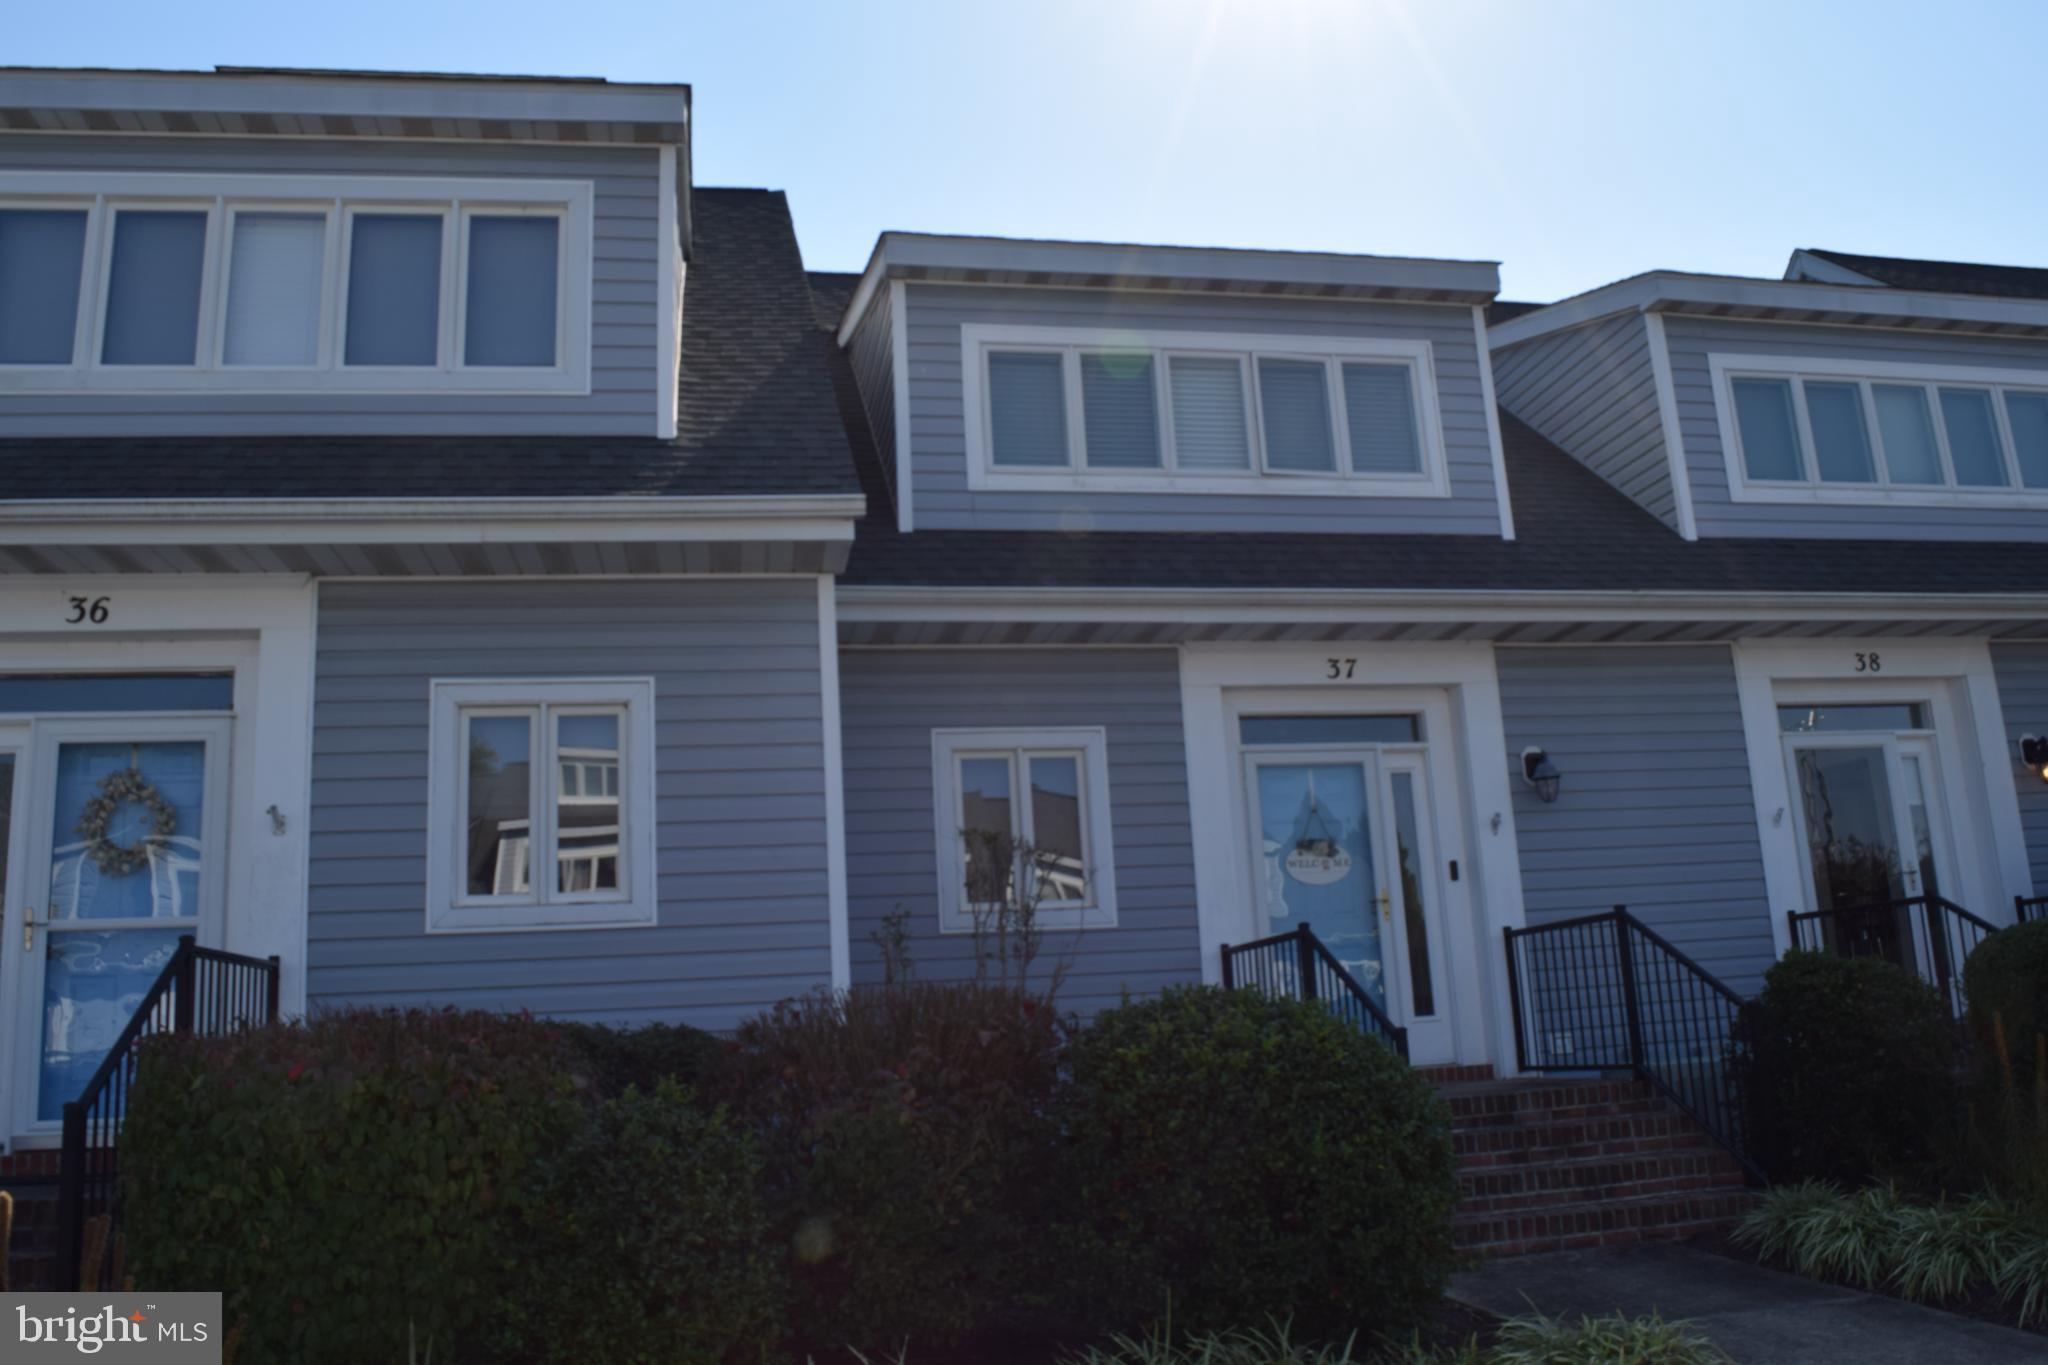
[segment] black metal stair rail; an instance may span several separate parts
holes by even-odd
[[[1290,932],[1238,945],[1224,944],[1221,950],[1222,983],[1226,989],[1242,988],[1256,990],[1268,996],[1318,1001],[1340,1018],[1386,1043],[1405,1061],[1409,1054],[1407,1030],[1395,1022],[1304,923]]]
[[[2037,919],[2048,918],[2048,896],[2024,897],[2015,896],[2014,901],[2016,922],[2024,923]]]
[[[1734,1027],[1744,999],[1620,906],[1613,910],[1529,928],[1503,930],[1518,1069],[1525,1072],[1632,1071],[1736,1157],[1753,1178],[1763,1175],[1746,1148],[1742,1108],[1733,1086]]]
[[[120,1224],[118,1138],[134,1087],[138,1042],[150,1036],[176,1032],[218,1036],[273,1023],[279,1016],[280,958],[260,959],[199,946],[186,934],[77,1099],[64,1105],[59,1185],[58,1277],[63,1290],[113,1288],[114,1247]],[[95,1284],[86,1285],[83,1258],[88,1224],[106,1217],[105,1250],[94,1267]]]
[[[1966,1006],[1962,983],[1962,966],[1969,954],[1999,927],[1937,895],[1787,914],[1793,948],[1825,952],[1847,957],[1876,956],[1917,973],[1942,993],[1953,1016],[1962,1017]],[[2022,915],[2026,914],[2024,901],[2015,904]]]

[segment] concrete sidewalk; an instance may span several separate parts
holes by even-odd
[[[1743,1365],[1888,1365],[1892,1362],[2037,1362],[2048,1360],[2048,1338],[1863,1292],[1819,1283],[1684,1246],[1644,1246],[1497,1259],[1452,1278],[1451,1297],[1498,1315],[1601,1316],[1618,1311],[1632,1317],[1657,1312],[1667,1321],[1689,1320]]]

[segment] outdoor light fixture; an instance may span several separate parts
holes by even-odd
[[[2040,776],[2044,782],[2048,782],[2048,739],[2029,734],[2021,737],[2020,744],[2021,761]]]
[[[1540,801],[1547,804],[1557,800],[1561,779],[1561,772],[1541,747],[1529,747],[1522,752],[1522,768],[1525,781],[1535,790]],[[2044,744],[2044,749],[2048,749],[2048,744]]]

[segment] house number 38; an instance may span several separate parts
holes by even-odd
[[[110,598],[106,596],[92,597],[70,595],[67,599],[68,612],[65,618],[65,624],[102,624],[108,621],[110,614]]]
[[[1876,652],[1856,652],[1854,656],[1854,671],[1861,673],[1876,673],[1882,671],[1881,656]]]

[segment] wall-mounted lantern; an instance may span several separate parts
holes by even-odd
[[[2021,737],[2020,744],[2020,754],[2023,763],[2037,774],[2044,782],[2048,782],[2048,739],[2029,734]]]
[[[1547,804],[1556,801],[1561,781],[1561,772],[1542,748],[1531,746],[1522,752],[1522,768],[1524,779],[1535,791],[1540,801]]]

